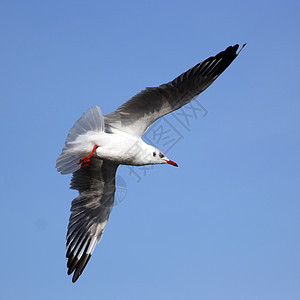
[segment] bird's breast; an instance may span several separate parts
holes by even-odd
[[[92,142],[99,146],[96,151],[96,155],[102,159],[113,161],[120,164],[131,165],[142,165],[146,164],[147,160],[146,155],[147,157],[148,152],[145,146],[146,144],[139,138],[134,137],[126,134],[113,134],[103,133],[98,135],[100,136],[91,137]]]

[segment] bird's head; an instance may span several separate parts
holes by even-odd
[[[159,150],[153,147],[153,150],[151,154],[151,160],[153,164],[169,164],[173,166],[178,167],[178,165],[174,162],[166,157],[164,153],[163,153]]]

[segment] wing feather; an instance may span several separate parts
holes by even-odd
[[[159,118],[179,108],[193,100],[202,92],[213,83],[216,79],[232,62],[236,58],[240,51],[237,53],[239,45],[229,47],[215,56],[209,57],[204,61],[199,63],[170,82],[159,86],[147,88],[139,93],[121,106],[115,111],[105,116],[105,123],[111,127],[140,137],[144,134],[148,127]]]
[[[79,196],[72,201],[71,212],[68,228],[67,239],[67,249],[66,256],[68,260],[67,265],[69,275],[75,272],[71,281],[75,282],[81,274],[89,260],[95,248],[96,244],[100,241],[109,217],[111,211],[113,207],[115,190],[115,175],[118,165],[110,162],[104,161],[94,156],[88,166],[80,169],[74,173],[71,182],[71,188],[79,191]]]

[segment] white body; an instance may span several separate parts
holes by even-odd
[[[96,133],[92,132],[88,132],[84,135],[78,136],[74,143],[75,144],[81,147],[74,147],[73,152],[74,154],[83,156],[90,153],[94,145],[98,146],[94,154],[103,160],[107,160],[115,162],[119,164],[140,166],[142,165],[153,164],[157,161],[153,155],[153,152],[160,153],[160,151],[154,147],[145,143],[142,139],[120,131],[112,133],[100,132]]]
[[[163,153],[156,148],[147,144],[138,136],[129,134],[120,130],[116,129],[111,130],[109,133],[105,132],[104,118],[98,105],[84,113],[80,119],[75,124],[68,135],[65,146],[61,154],[57,160],[56,168],[63,174],[72,173],[80,169],[80,165],[79,160],[84,157],[90,154],[94,146],[97,145],[98,147],[93,155],[97,156],[101,159],[117,164],[140,166],[150,164],[165,164],[171,162]]]
[[[152,158],[153,158],[153,152],[158,150],[154,147],[145,143],[141,138],[138,138],[125,133],[120,132],[116,133],[107,133],[103,132],[103,133],[93,135],[89,138],[92,143],[99,146],[96,150],[96,154],[99,158],[116,162],[120,164],[129,165],[134,165],[138,166],[142,165],[151,164],[155,162]]]

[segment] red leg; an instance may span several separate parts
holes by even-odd
[[[77,163],[82,165],[81,166],[81,167],[85,167],[89,165],[91,158],[95,151],[98,147],[98,145],[95,145],[93,148],[93,149],[89,155],[80,159],[81,160]]]

